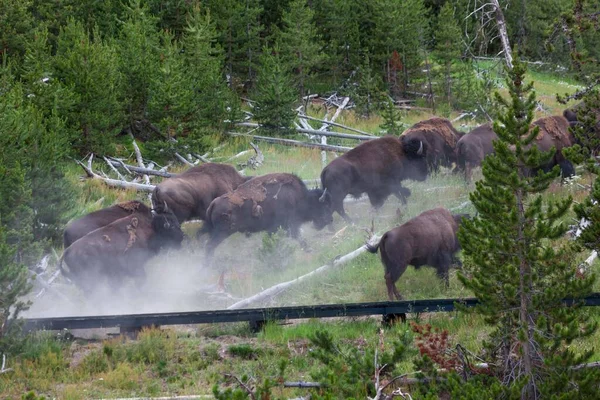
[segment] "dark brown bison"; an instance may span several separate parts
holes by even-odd
[[[173,213],[152,213],[150,217],[145,213],[133,213],[110,223],[89,233],[72,243],[64,252],[59,262],[59,267],[64,275],[74,282],[87,294],[91,294],[105,282],[113,290],[118,290],[124,282],[124,278],[129,277],[139,280],[145,278],[144,264],[162,248],[179,248],[184,237],[177,219]],[[68,268],[68,272],[63,266],[63,262]]]
[[[364,142],[346,153],[330,162],[322,171],[321,176],[322,187],[331,195],[332,209],[346,220],[350,221],[343,207],[343,200],[349,194],[359,198],[363,193],[367,194],[372,205],[376,208],[381,207],[389,195],[393,194],[405,203],[411,191],[401,186],[402,180],[409,179],[422,181],[426,179],[428,171],[425,157],[428,151],[427,145],[422,140],[405,137],[399,138],[389,136]]]
[[[424,212],[401,225],[385,233],[378,244],[374,246],[367,244],[368,251],[375,254],[379,249],[385,270],[385,278],[389,299],[401,300],[402,298],[395,285],[397,281],[405,271],[410,264],[418,268],[425,265],[434,267],[438,276],[445,282],[447,287],[449,283],[449,269],[455,259],[455,254],[460,248],[457,236],[458,227],[460,222],[465,215],[458,215],[454,216],[445,208],[436,208]]]
[[[195,218],[206,221],[206,210],[214,199],[237,188],[240,184],[250,179],[239,174],[235,168],[227,164],[207,163],[189,169],[182,173],[167,179],[157,185],[153,192],[152,201],[154,209],[158,212],[163,212],[165,205],[177,216],[180,223]],[[199,233],[205,232],[204,227]]]
[[[563,178],[574,175],[575,170],[571,162],[566,159],[562,153],[563,148],[571,146],[575,144],[575,140],[569,129],[569,122],[562,116],[552,116],[541,118],[533,122],[532,126],[539,126],[538,136],[534,139],[534,143],[540,151],[549,151],[553,146],[556,150],[554,157],[546,164],[539,168],[548,173],[554,166],[559,165]],[[536,173],[536,171],[531,172]]]
[[[455,150],[457,143],[463,134],[455,129],[449,120],[437,117],[419,122],[408,129],[400,136],[424,142],[427,149],[426,159],[429,166],[432,171],[437,171],[440,166],[451,167],[456,161],[456,157]]]
[[[329,194],[321,189],[308,190],[303,182],[295,175],[284,173],[275,173],[257,177],[242,184],[235,191],[223,195],[215,199],[210,205],[207,211],[207,225],[209,226],[210,238],[207,244],[206,256],[209,262],[216,247],[229,236],[236,232],[252,233],[262,231],[273,233],[280,227],[286,230],[294,238],[300,240],[300,227],[303,223],[312,221],[316,229],[321,229],[332,222],[331,200]]]
[[[471,180],[473,169],[482,165],[483,159],[489,154],[494,153],[493,143],[498,137],[491,124],[485,124],[474,129],[469,133],[463,136],[458,141],[456,147],[456,153],[457,171],[462,171],[467,181]]]
[[[69,223],[64,230],[63,236],[64,248],[68,248],[72,243],[94,230],[107,225],[119,219],[130,215],[134,213],[142,214],[149,218],[152,210],[143,203],[135,200],[117,204],[88,214],[80,218]]]

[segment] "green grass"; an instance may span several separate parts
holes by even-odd
[[[378,342],[379,318],[363,318],[312,320],[286,325],[270,322],[258,336],[251,333],[244,323],[203,325],[190,332],[146,330],[136,342],[119,338],[106,341],[78,342],[74,345],[56,342],[48,336],[37,337],[28,342],[25,353],[17,360],[9,359],[15,373],[0,375],[0,397],[17,398],[29,390],[52,397],[68,399],[196,394],[209,392],[213,384],[223,381],[223,373],[253,376],[257,379],[276,376],[278,363],[283,359],[289,361],[286,380],[309,380],[316,367],[315,360],[310,357],[310,336],[318,330],[326,329],[338,340],[360,346],[375,346]],[[465,185],[461,178],[447,173],[441,173],[422,183],[407,182],[413,193],[405,207],[392,197],[376,215],[367,202],[348,204],[347,210],[357,223],[348,226],[336,215],[334,231],[316,231],[307,223],[302,232],[312,251],[304,252],[293,239],[283,237],[276,239],[290,252],[283,255],[270,253],[263,234],[255,234],[250,237],[238,234],[227,239],[216,251],[216,269],[203,266],[203,243],[192,238],[186,241],[181,252],[161,254],[146,265],[150,283],[142,289],[149,296],[138,299],[134,293],[124,301],[122,310],[130,312],[150,312],[225,308],[236,300],[211,295],[206,288],[215,283],[220,270],[226,270],[226,285],[229,293],[238,298],[247,297],[275,284],[296,278],[360,247],[368,236],[365,230],[374,224],[375,232],[381,233],[432,207],[460,208],[455,211],[474,213],[473,207],[466,202],[475,185]],[[380,256],[365,253],[345,265],[341,265],[292,287],[266,303],[252,306],[300,305],[388,300]],[[283,171],[293,173],[304,179],[319,178],[321,167],[321,151],[264,144],[258,144],[265,156],[265,164],[256,170],[245,170],[249,176]],[[473,352],[481,351],[481,342],[489,330],[479,316],[463,313],[424,313],[410,316],[410,320],[435,326],[450,331],[452,343],[460,343]],[[147,194],[108,188],[101,183],[90,180],[80,182],[81,168],[74,165],[67,170],[69,178],[77,188],[77,204],[71,215],[77,217],[120,201],[135,199],[147,201]],[[456,271],[451,271],[450,286],[447,290],[428,266],[416,270],[410,266],[397,283],[399,290],[406,299],[416,299],[471,296],[456,279]],[[538,98],[551,113],[558,114],[565,107],[556,102],[554,93],[572,89],[574,82],[557,75],[531,71],[527,77],[534,79]],[[379,133],[380,118],[360,119],[351,110],[341,114],[338,122],[375,134]],[[221,163],[249,148],[247,138],[234,138],[212,156]],[[548,199],[559,199],[571,195],[579,202],[587,193],[577,185],[565,186],[554,184],[543,196]],[[33,311],[68,313],[71,308],[48,294],[44,302],[36,304]],[[67,283],[57,282],[57,286],[77,303],[85,304],[84,296]],[[407,326],[398,325],[384,331],[387,344],[407,333]],[[412,124],[432,116],[425,112],[403,113],[403,123]],[[592,337],[572,344],[578,349],[587,350],[600,340],[600,332]],[[76,312],[96,313],[98,304],[88,304]],[[184,225],[185,232],[192,237],[199,224],[192,223]],[[305,391],[296,389],[283,392],[289,398],[304,395]],[[313,106],[308,113],[323,118],[325,110]],[[402,372],[414,371],[409,359],[400,366]],[[600,322],[600,310],[588,309],[594,319]],[[249,154],[227,162],[234,164],[248,160]],[[480,122],[467,120],[464,130]],[[348,140],[332,141],[344,145],[356,145]],[[563,221],[570,224],[574,215],[572,211]],[[596,261],[591,269],[598,274],[600,262]],[[98,165],[94,167],[110,174],[108,168]],[[586,258],[587,254],[577,255],[576,263]],[[600,354],[595,349],[593,360],[600,360]],[[185,166],[176,166],[172,171],[183,171]],[[600,282],[596,282],[595,290],[600,290]],[[537,117],[547,114],[538,110]],[[454,111],[449,118],[459,115]]]

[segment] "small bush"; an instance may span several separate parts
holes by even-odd
[[[256,358],[259,354],[259,350],[248,344],[241,344],[239,345],[232,345],[228,347],[228,350],[231,355],[237,357],[248,360]]]
[[[294,258],[289,256],[294,253],[296,247],[288,237],[287,232],[280,228],[274,233],[265,233],[262,238],[262,244],[259,250],[258,258],[265,267],[282,270],[289,266],[294,260]]]
[[[221,348],[219,344],[215,343],[213,343],[206,346],[202,349],[203,356],[210,362],[213,362],[218,360],[221,358],[219,352],[220,348]]]
[[[131,346],[128,350],[127,360],[130,362],[139,362],[147,364],[157,364],[160,362],[167,362],[172,359],[175,349],[175,337],[167,332],[160,329],[152,328],[143,328],[138,337],[138,341]]]
[[[102,351],[93,351],[86,356],[83,361],[80,365],[79,368],[81,371],[90,375],[107,372],[110,368],[110,364],[108,356]]]
[[[56,339],[56,337],[50,332],[36,332],[36,333],[29,335],[23,342],[19,352],[22,359],[29,360],[38,360],[43,356],[49,353],[61,354],[65,346],[65,342]]]
[[[141,378],[139,372],[134,369],[129,363],[119,363],[115,369],[103,375],[102,378],[103,385],[110,389],[131,390],[135,390],[139,388]]]

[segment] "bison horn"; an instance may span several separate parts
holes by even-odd
[[[166,201],[164,201],[164,212],[167,213],[169,212],[169,209]]]
[[[325,197],[327,192],[327,188],[325,188],[322,194],[319,199],[319,202],[323,202],[325,201]]]
[[[420,146],[417,152],[417,155],[422,155],[423,153],[423,143],[424,142],[420,141]]]

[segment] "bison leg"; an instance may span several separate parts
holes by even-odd
[[[292,224],[290,225],[292,226],[288,227],[288,230],[290,237],[298,241],[302,249],[306,252],[310,252],[311,250],[307,242],[301,237],[300,232],[300,224],[298,223],[296,224]]]
[[[212,231],[210,237],[206,245],[206,251],[205,255],[207,264],[207,267],[211,265],[214,253],[217,246],[229,236],[229,234],[225,232],[216,232]]]
[[[395,300],[394,299],[398,300],[402,300],[402,297],[398,291],[392,276],[388,273],[386,273],[385,278],[387,288],[388,292],[388,296],[391,301]]]
[[[464,176],[465,174],[465,181],[468,183],[470,183],[472,179],[472,174],[473,166],[469,163],[467,163],[465,167]]]
[[[570,161],[566,160],[564,160],[559,162],[559,166],[561,170],[561,174],[562,180],[563,180],[570,177],[575,175],[575,169],[573,165]]]
[[[407,199],[411,194],[411,193],[410,189],[400,186],[393,193],[395,197],[397,197],[405,206],[407,203]]]
[[[439,255],[438,262],[436,266],[436,273],[439,278],[444,281],[446,289],[449,287],[449,269],[453,259],[452,255],[444,252]]]
[[[338,197],[336,196],[332,203],[332,207],[333,211],[337,212],[346,222],[346,223],[351,224],[352,222],[351,218],[347,215],[344,209],[343,203],[344,197]]]

